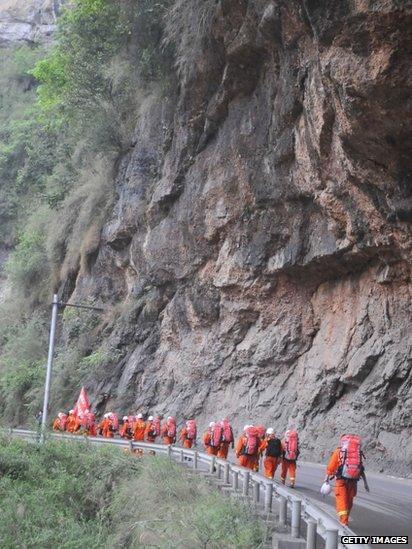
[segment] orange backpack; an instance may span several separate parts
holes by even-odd
[[[166,424],[167,430],[167,436],[171,438],[174,438],[176,435],[176,422],[174,418],[170,418],[172,419],[167,420]]]
[[[186,429],[187,435],[186,433],[186,438],[192,440],[196,439],[197,431],[196,421],[194,420],[188,420],[186,424]]]
[[[222,423],[222,441],[232,443],[233,441],[233,432],[230,424],[228,420],[223,420]]]
[[[360,438],[358,435],[350,434],[346,434],[341,437],[340,444],[340,464],[338,473],[338,477],[350,480],[358,480],[363,472],[361,444]]]
[[[285,459],[291,461],[295,461],[299,455],[298,444],[298,436],[297,431],[288,431],[285,435],[285,451],[284,455]]]
[[[244,446],[242,451],[243,455],[247,455],[252,456],[257,454],[259,446],[259,433],[255,426],[250,426],[246,431],[245,435],[246,437],[246,442]]]

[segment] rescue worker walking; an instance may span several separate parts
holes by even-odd
[[[177,432],[175,419],[173,416],[169,416],[166,421],[162,428],[161,432],[162,440],[164,444],[171,445],[176,442],[176,436]]]
[[[114,436],[114,430],[113,423],[110,417],[110,413],[105,413],[101,422],[99,426],[99,431],[104,438],[113,438]]]
[[[66,424],[66,430],[71,433],[74,433],[78,431],[80,427],[80,423],[78,419],[74,414],[74,410],[70,410],[68,416]]]
[[[146,428],[146,423],[143,418],[143,414],[139,413],[137,416],[136,422],[134,424],[133,435],[133,439],[136,441],[144,441]]]
[[[282,442],[282,459],[281,480],[282,484],[285,484],[286,478],[289,473],[290,487],[293,488],[295,487],[296,477],[296,462],[299,455],[298,440],[298,436],[297,431],[293,430],[286,430],[284,438]]]
[[[236,445],[235,451],[240,465],[255,471],[256,468],[256,464],[259,460],[259,437],[256,428],[252,425],[245,425],[242,434],[239,438]]]
[[[273,479],[277,468],[280,462],[282,454],[282,445],[280,439],[275,435],[273,427],[266,430],[266,436],[262,441],[259,447],[259,452],[261,455],[265,452],[264,462],[263,460],[264,469],[264,473],[267,478]]]
[[[145,435],[145,439],[147,442],[154,443],[156,439],[157,436],[160,436],[160,419],[157,417],[149,416],[146,425]]]
[[[334,477],[336,478],[335,487],[336,508],[339,519],[342,524],[347,525],[349,521],[349,516],[353,505],[353,501],[357,493],[357,483],[362,477],[365,489],[369,493],[369,487],[367,482],[362,459],[361,442],[359,436],[352,434],[346,434],[341,437],[339,446],[333,452],[327,466],[327,474],[325,482],[329,482]]]
[[[123,422],[119,430],[119,433],[120,437],[126,439],[131,440],[133,437],[131,425],[129,421],[128,415],[123,417]]]
[[[205,447],[207,454],[216,456],[218,452],[220,442],[214,440],[214,430],[217,422],[210,422],[208,429],[204,432],[203,437],[203,443]]]
[[[186,422],[182,429],[180,433],[179,439],[180,439],[182,443],[184,448],[190,448],[194,445],[196,445],[197,428],[195,420],[191,419]]]
[[[227,459],[228,454],[230,445],[234,449],[234,439],[233,430],[228,419],[229,418],[224,418],[220,423],[221,428],[221,432],[220,443],[218,451],[217,456],[222,459]]]

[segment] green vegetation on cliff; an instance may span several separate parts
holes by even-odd
[[[49,547],[70,548],[86,546],[90,548],[135,548],[150,544],[160,548],[181,547],[218,547],[256,548],[262,545],[262,531],[257,521],[251,517],[247,508],[230,500],[211,490],[201,479],[191,476],[181,466],[163,457],[148,457],[143,459],[123,453],[119,449],[94,447],[84,442],[48,442],[42,445],[2,438],[0,446],[0,544],[2,548],[29,547],[44,548]]]
[[[48,305],[52,291],[68,280],[74,281],[79,271],[90,269],[99,245],[101,228],[110,211],[115,192],[114,178],[119,161],[129,149],[141,102],[148,90],[157,88],[161,94],[172,78],[170,50],[162,42],[163,16],[171,0],[144,0],[137,3],[131,0],[78,0],[61,15],[54,45],[46,52],[34,46],[5,51],[2,55],[0,78],[0,248],[11,251],[6,267],[7,282],[0,308],[0,415],[12,423],[20,423],[39,406],[47,337]],[[77,365],[87,353],[87,346],[81,344],[73,352]]]

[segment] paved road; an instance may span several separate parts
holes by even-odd
[[[362,480],[358,485],[358,494],[355,500],[355,504],[351,514],[350,528],[360,535],[390,535],[395,536],[410,535],[410,546],[412,546],[412,481],[407,479],[399,479],[377,474],[367,474],[371,492],[367,493],[364,489]],[[297,477],[297,491],[317,500],[322,509],[330,511],[332,515],[336,517],[335,510],[335,499],[333,493],[323,499],[319,491],[325,475],[325,467],[319,464],[303,463],[298,466]]]

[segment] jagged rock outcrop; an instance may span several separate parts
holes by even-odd
[[[300,430],[304,457],[321,460],[342,431],[354,430],[364,437],[368,459],[405,473],[412,455],[410,224],[412,220],[410,169],[410,70],[406,53],[411,44],[411,18],[403,1],[385,0],[375,2],[330,0],[221,0],[215,4],[209,39],[198,52],[187,52],[190,71],[182,69],[179,90],[167,99],[151,95],[142,106],[132,151],[122,160],[116,184],[118,197],[111,220],[104,227],[98,252],[77,277],[72,300],[92,299],[100,303],[125,302],[129,309],[121,322],[106,325],[101,341],[124,356],[88,383],[100,406],[172,412],[182,417],[194,415],[204,420],[229,414],[239,427],[246,421],[263,421],[280,431],[292,425]]]
[[[19,43],[37,43],[50,41],[56,26],[56,20],[61,6],[65,0],[0,0],[0,46],[6,46],[15,45]]]

